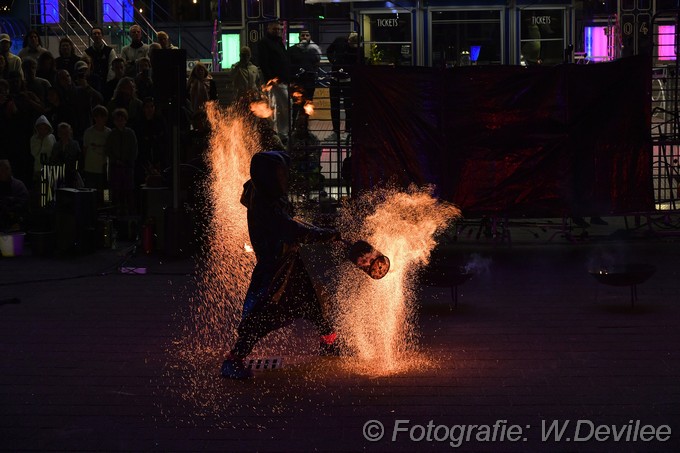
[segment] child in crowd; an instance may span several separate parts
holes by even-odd
[[[53,129],[48,119],[42,114],[36,121],[34,127],[34,133],[31,137],[30,142],[31,155],[33,156],[33,182],[35,186],[39,188],[41,170],[43,165],[49,163],[56,139],[53,133]]]
[[[73,137],[73,129],[69,123],[61,122],[57,128],[57,141],[53,147],[50,160],[50,164],[55,165],[65,165],[65,176],[64,187],[79,188],[83,187],[82,179],[78,172],[78,162],[81,156],[81,150],[77,141]]]
[[[114,127],[108,135],[105,145],[105,154],[109,160],[110,170],[110,185],[112,200],[117,207],[119,215],[125,215],[134,214],[135,210],[134,189],[134,172],[138,151],[137,139],[133,130],[127,126],[128,114],[124,108],[118,108],[113,111],[112,116]]]
[[[85,130],[83,138],[84,164],[83,168],[84,182],[87,187],[97,189],[99,201],[104,201],[103,193],[106,188],[107,178],[106,166],[107,162],[105,151],[106,140],[111,130],[107,125],[109,113],[105,106],[100,105],[96,105],[92,112],[94,124]]]

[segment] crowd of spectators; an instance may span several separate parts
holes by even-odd
[[[172,131],[168,103],[159,101],[168,97],[168,93],[157,93],[154,85],[151,53],[156,49],[176,49],[166,32],[157,33],[158,42],[146,43],[141,26],[134,25],[129,28],[130,42],[118,52],[105,42],[102,27],[92,27],[90,35],[91,45],[81,52],[69,37],[60,39],[57,56],[44,47],[39,33],[35,31],[26,32],[21,50],[15,54],[11,52],[12,40],[7,34],[0,34],[0,158],[16,180],[25,185],[30,195],[29,204],[22,213],[39,210],[45,207],[45,169],[60,168],[62,175],[51,190],[64,187],[97,189],[99,202],[103,204],[105,195],[117,215],[136,215],[139,209],[139,198],[135,192],[144,184],[159,184],[159,177],[172,163]],[[217,99],[216,87],[205,65],[197,64],[187,81],[187,95],[181,109],[186,120],[180,122],[181,136],[191,136],[191,116],[201,111],[207,101]],[[10,225],[3,225],[1,229],[29,227],[27,216],[21,215],[21,220]],[[183,155],[179,159],[187,161],[198,156]]]
[[[177,117],[166,101],[171,94],[157,92],[164,84],[154,84],[154,65],[152,55],[156,49],[176,49],[166,31],[156,33],[157,42],[152,42],[139,25],[129,27],[129,44],[117,50],[105,42],[103,29],[97,25],[90,30],[90,45],[81,51],[68,36],[60,39],[57,55],[44,47],[39,32],[31,31],[24,36],[22,49],[16,55],[11,52],[12,38],[0,33],[0,160],[8,160],[14,178],[24,183],[30,192],[30,208],[39,209],[45,207],[45,169],[60,168],[58,180],[48,181],[61,187],[96,188],[100,203],[108,202],[118,215],[137,215],[141,204],[138,192],[141,187],[169,183],[161,177],[172,174],[172,125]],[[241,49],[239,62],[232,66],[232,86],[235,101],[247,103],[263,94],[263,84],[272,85],[269,100],[275,114],[266,124],[263,142],[272,149],[283,149],[290,135],[289,124],[293,123],[296,132],[300,123],[306,131],[306,115],[301,107],[313,98],[322,50],[312,41],[310,30],[301,30],[299,43],[287,49],[282,40],[282,26],[277,20],[267,24],[267,33],[257,45],[257,61],[251,62],[251,49],[246,46]],[[181,138],[179,163],[200,162],[209,134],[204,107],[206,102],[217,99],[217,87],[209,70],[202,62],[196,62],[186,80],[186,98],[182,100],[179,128]],[[347,58],[356,56],[356,34],[337,39],[327,50],[334,72],[345,77],[331,88],[333,129],[334,137],[340,137],[340,100],[350,120],[350,109],[346,93],[351,67],[356,62]],[[291,113],[289,95],[293,96],[293,108]],[[59,187],[49,187],[52,194]],[[349,133],[349,120],[344,126]]]

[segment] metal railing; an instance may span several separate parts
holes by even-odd
[[[177,45],[185,49],[190,53],[198,55],[212,56],[213,41],[208,46],[200,39],[195,36],[191,31],[182,27],[181,21],[176,18],[160,4],[156,0],[146,1],[141,1],[123,0],[136,7],[135,10],[135,17],[139,16],[141,22],[145,23],[153,33],[153,37],[149,35],[150,38],[155,39],[157,32],[152,24],[163,23],[171,24],[170,28],[178,30],[179,38]],[[148,16],[139,12],[140,8],[143,12],[148,12]]]
[[[148,41],[155,41],[157,36],[156,22],[164,22],[169,24],[168,28],[179,30],[181,41],[177,43],[194,54],[212,57],[213,41],[208,45],[194,35],[191,30],[183,29],[181,23],[176,19],[161,5],[154,0],[148,2],[128,0],[120,0],[121,5],[132,6],[133,16],[129,18],[112,9],[108,14],[115,14],[114,20],[107,29],[110,36],[117,34],[121,36],[120,48],[129,43],[127,24],[134,22],[141,26],[144,35]],[[83,13],[73,0],[58,0],[58,17],[41,9],[42,2],[38,0],[29,0],[30,27],[36,30],[43,29],[45,37],[54,36],[58,38],[69,37],[77,48],[82,51],[89,46],[89,35],[93,24]]]
[[[680,66],[676,55],[662,56],[663,51],[661,43],[667,41],[669,37],[660,33],[657,24],[661,22],[667,22],[675,24],[675,30],[669,41],[677,43],[679,38],[680,10],[657,12],[652,21],[652,47],[654,54],[655,67],[652,76],[652,84],[650,88],[652,100],[652,128],[651,135],[653,146],[653,162],[652,173],[656,206],[657,210],[675,210],[680,208],[679,200],[680,196]]]

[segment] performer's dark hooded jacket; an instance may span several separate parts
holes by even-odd
[[[287,198],[290,157],[282,151],[264,151],[253,156],[250,169],[251,179],[245,184],[241,202],[248,208],[247,219],[250,241],[256,255],[257,260],[244,305],[244,317],[254,308],[270,302],[274,293],[282,293],[291,273],[290,263],[300,263],[300,259],[294,260],[290,259],[291,253],[296,253],[295,249],[297,244],[325,241],[334,238],[337,234],[336,230],[324,229],[296,221],[292,217],[292,207]],[[295,269],[295,272],[307,272],[303,269]]]

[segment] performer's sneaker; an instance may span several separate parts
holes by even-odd
[[[246,366],[243,359],[234,358],[230,353],[224,361],[221,368],[221,373],[222,377],[241,380],[253,378],[253,373],[251,369]]]
[[[326,335],[321,336],[320,340],[319,355],[322,356],[341,356],[341,351],[338,345],[337,335],[334,331],[333,333]]]

